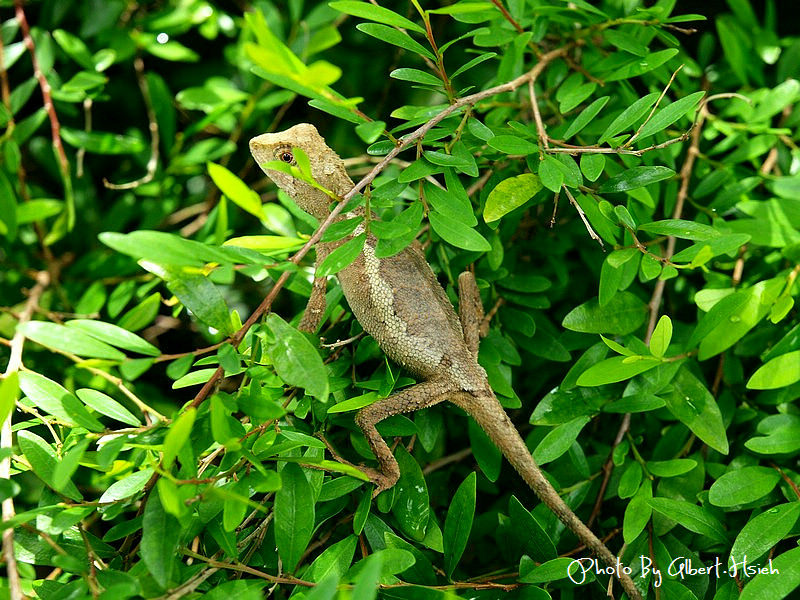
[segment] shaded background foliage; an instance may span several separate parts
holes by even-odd
[[[1,2],[5,76],[0,194],[0,332],[6,376],[0,389],[0,417],[13,412],[14,440],[0,451],[13,476],[0,482],[0,495],[20,513],[12,519],[21,581],[7,587],[43,597],[259,594],[276,582],[279,597],[335,597],[372,598],[380,581],[382,597],[518,597],[603,596],[602,580],[577,588],[563,577],[575,541],[507,468],[490,442],[459,412],[443,406],[388,422],[383,433],[400,438],[401,485],[370,504],[370,490],[345,467],[324,460],[326,449],[311,433],[321,430],[355,463],[371,458],[346,411],[410,382],[365,338],[336,349],[320,349],[293,328],[309,290],[307,276],[291,277],[268,319],[246,334],[240,328],[315,227],[265,181],[246,150],[246,140],[261,132],[311,121],[350,165],[354,180],[368,172],[387,137],[356,110],[386,122],[395,139],[446,107],[447,95],[420,55],[432,52],[413,2],[380,3],[423,32],[391,17],[365,18],[352,3],[157,3],[43,1],[24,6],[37,59],[51,87],[68,170],[65,178],[16,8]],[[479,103],[469,121],[449,117],[421,146],[430,162],[409,149],[377,179],[371,205],[388,222],[382,243],[419,237],[438,276],[455,301],[453,281],[473,262],[488,308],[499,307],[480,359],[533,451],[573,508],[635,566],[646,556],[663,568],[679,555],[712,564],[714,556],[774,556],[783,576],[757,578],[744,588],[751,598],[784,597],[800,584],[796,554],[799,353],[795,303],[800,221],[797,210],[800,43],[791,5],[733,0],[701,8],[708,18],[663,25],[668,16],[701,9],[694,3],[616,1],[484,3],[480,12],[428,15],[438,46],[486,25],[492,31],[454,44],[444,56],[448,75],[473,58],[497,53],[457,78],[458,97],[509,81],[533,68],[542,53],[584,38],[561,59],[553,59],[535,84],[547,136],[581,147],[576,156],[545,151],[544,131],[536,128],[526,86]],[[734,598],[748,578],[697,576],[664,582],[665,597]],[[334,283],[329,284],[332,317],[321,334],[330,342],[360,333]],[[628,148],[658,146],[638,157],[588,151],[602,136],[607,150],[623,145],[647,120],[654,135]],[[370,21],[403,26],[401,49],[360,31]],[[229,377],[214,395],[196,392],[219,365]],[[604,136],[620,112],[649,96],[626,126]],[[221,245],[227,239],[264,234],[254,252]],[[419,180],[430,172],[449,189],[443,200]],[[653,69],[634,66],[672,47],[679,49]],[[671,221],[683,180],[688,185],[681,222]],[[24,368],[17,379],[13,356],[25,334]],[[717,98],[701,118],[701,93],[742,95]],[[698,155],[683,176],[694,131]],[[407,211],[421,209],[423,196],[431,227]],[[476,161],[456,159],[456,139]],[[586,213],[585,225],[569,201],[570,193]],[[129,189],[111,189],[103,183],[137,182]],[[470,191],[468,215],[457,182]],[[97,326],[111,322],[139,337]],[[238,328],[245,343],[224,344]],[[663,304],[651,303],[662,278]],[[263,208],[238,180],[260,193]]]

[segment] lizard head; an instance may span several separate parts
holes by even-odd
[[[353,184],[346,172],[343,161],[335,152],[326,145],[325,141],[313,125],[302,123],[281,132],[262,134],[250,140],[249,145],[251,153],[266,175],[282,189],[305,211],[320,219],[325,218],[329,213],[330,198],[322,191],[287,173],[263,167],[267,163],[276,160],[296,166],[293,149],[298,148],[303,149],[309,160],[313,179],[323,187],[341,196],[350,190]]]

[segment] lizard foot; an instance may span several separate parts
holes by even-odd
[[[372,496],[374,498],[384,491],[392,488],[396,484],[399,477],[394,477],[387,475],[377,469],[370,467],[361,466],[356,467],[369,478],[370,482],[376,486]]]

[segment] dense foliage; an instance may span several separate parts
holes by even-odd
[[[0,31],[0,368],[0,497],[3,501],[3,564],[0,597],[95,598],[263,597],[323,599],[604,597],[610,578],[590,572],[580,584],[567,578],[572,560],[589,556],[516,475],[483,432],[451,405],[385,420],[378,429],[394,442],[402,473],[398,486],[374,499],[362,474],[343,460],[369,464],[372,459],[352,411],[413,382],[360,330],[334,277],[328,283],[328,312],[318,337],[296,330],[314,271],[309,238],[320,225],[263,177],[246,150],[250,136],[311,121],[346,160],[354,181],[369,179],[351,203],[370,203],[379,256],[391,256],[417,238],[454,304],[458,273],[474,268],[491,325],[479,356],[494,389],[564,500],[632,569],[632,576],[649,598],[783,598],[799,588],[800,442],[800,323],[794,306],[800,265],[800,42],[795,9],[731,0],[710,16],[681,14],[674,0],[287,1],[130,3],[123,0],[2,1]],[[365,236],[356,236],[316,268],[333,276],[359,254]],[[351,218],[326,229],[324,240],[343,239],[360,224]],[[686,575],[684,559],[695,569],[721,561],[722,568]],[[779,570],[758,575],[745,571],[743,561]]]

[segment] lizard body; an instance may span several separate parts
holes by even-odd
[[[400,476],[399,467],[390,449],[375,427],[378,422],[393,415],[422,409],[444,401],[451,401],[473,417],[535,493],[584,544],[614,570],[629,598],[642,598],[629,576],[621,571],[619,561],[567,506],[537,466],[526,445],[491,389],[485,372],[477,361],[480,324],[484,313],[473,274],[465,271],[459,278],[459,317],[455,312],[416,242],[392,257],[378,258],[375,254],[376,238],[368,234],[363,250],[356,260],[337,274],[348,304],[365,331],[370,334],[389,357],[421,380],[419,384],[405,388],[360,410],[355,417],[378,461],[379,469],[363,469],[376,486],[376,494],[393,486]],[[301,148],[308,157],[314,180],[340,197],[352,189],[353,185],[339,156],[328,147],[313,125],[301,124],[279,133],[264,134],[250,140],[251,152],[259,166],[275,160],[294,164],[293,148]],[[325,193],[286,173],[262,167],[265,173],[304,210],[321,220],[328,216],[331,200]],[[299,327],[304,330],[316,331],[325,308],[325,279],[315,280],[308,306]],[[318,262],[345,241],[316,244]],[[350,237],[364,232],[362,225]]]

